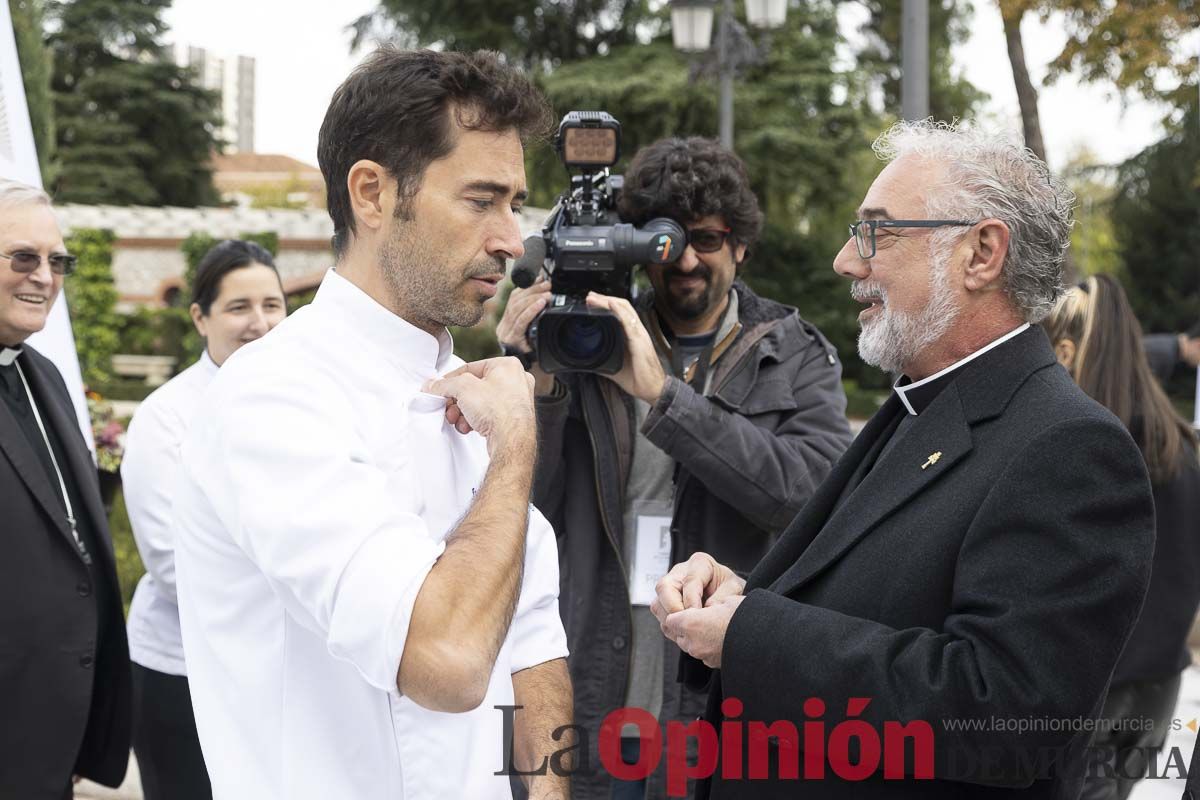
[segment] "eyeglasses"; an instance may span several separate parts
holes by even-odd
[[[723,228],[694,228],[687,231],[687,242],[697,253],[712,253],[721,249],[724,245],[727,237],[731,232],[731,228],[725,227]]]
[[[869,259],[874,257],[876,253],[876,229],[881,228],[934,228],[948,226],[971,226],[977,223],[961,220],[904,220],[875,219],[871,220],[857,220],[849,225],[850,236],[855,239],[859,256],[863,259]]]
[[[8,259],[11,263],[11,267],[14,272],[25,274],[31,273],[38,269],[42,262],[42,256],[36,253],[26,252],[17,252],[10,254],[0,254],[0,258]],[[61,254],[56,254],[46,257],[53,273],[61,275],[70,275],[74,271],[77,261],[77,257],[73,255]]]

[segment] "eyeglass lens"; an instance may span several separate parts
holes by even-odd
[[[38,269],[41,263],[41,256],[35,253],[25,252],[16,252],[9,256],[12,269],[19,273],[30,273]],[[48,257],[50,267],[52,272],[62,275],[72,274],[76,263],[76,256],[56,254]]]
[[[871,258],[874,254],[874,227],[867,221],[861,221],[850,226],[851,230],[856,242],[858,253],[861,258]]]
[[[708,253],[717,251],[723,246],[727,235],[725,231],[718,229],[699,228],[688,230],[688,242],[697,252]]]

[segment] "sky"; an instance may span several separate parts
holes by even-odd
[[[220,55],[247,55],[256,58],[256,150],[263,153],[283,153],[315,166],[317,133],[331,94],[362,56],[350,54],[347,24],[376,6],[376,0],[342,0],[336,3],[283,0],[176,0],[166,16],[172,29],[169,39],[210,49]],[[1078,150],[1085,147],[1103,163],[1116,163],[1135,153],[1161,136],[1160,111],[1143,102],[1132,102],[1126,108],[1103,87],[1086,87],[1068,78],[1040,91],[1041,121],[1051,167],[1060,168]],[[1019,130],[1018,108],[998,10],[991,0],[977,0],[970,41],[956,49],[955,59],[972,82],[992,96],[984,111],[992,121]],[[1037,86],[1045,73],[1045,65],[1058,51],[1066,37],[1055,25],[1027,19],[1023,29],[1028,66]]]

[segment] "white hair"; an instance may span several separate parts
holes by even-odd
[[[963,219],[971,222],[992,218],[1005,222],[1011,234],[1002,274],[1006,294],[1027,322],[1037,323],[1049,314],[1063,290],[1063,262],[1069,243],[1074,195],[1033,152],[1006,136],[929,119],[915,122],[898,122],[877,138],[872,147],[878,158],[890,162],[910,153],[945,167],[946,182],[931,188],[926,199],[926,212],[931,219]],[[931,254],[948,253],[948,246],[962,236],[962,229],[937,229],[930,238]]]
[[[51,207],[51,199],[47,193],[40,189],[18,181],[0,178],[0,208],[37,204]]]

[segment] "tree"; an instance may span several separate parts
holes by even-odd
[[[83,379],[88,384],[94,386],[111,380],[111,359],[119,344],[118,333],[119,320],[114,308],[118,295],[115,288],[111,269],[114,235],[110,230],[76,229],[67,241],[68,249],[78,257],[76,272],[64,282],[72,320],[72,326]]]
[[[1072,154],[1061,173],[1076,196],[1075,224],[1071,232],[1071,251],[1079,271],[1083,275],[1102,273],[1118,275],[1121,271],[1121,256],[1111,215],[1112,202],[1115,191],[1115,169],[1099,162],[1094,154],[1084,147]]]
[[[843,190],[844,159],[861,143],[859,132],[867,123],[864,82],[858,73],[837,73],[831,67],[838,36],[835,10],[829,5],[815,4],[790,11],[785,27],[774,32],[765,61],[746,69],[738,86],[735,104],[735,149],[745,162],[754,188],[769,219],[791,228]],[[718,124],[717,93],[714,82],[689,78],[688,57],[674,50],[668,36],[644,45],[627,45],[613,49],[608,56],[563,65],[538,80],[559,114],[573,109],[606,110],[622,123],[621,171],[638,149],[662,137],[696,135],[716,137]],[[545,203],[566,184],[566,175],[555,154],[547,148],[529,154],[529,179],[537,203]]]
[[[39,162],[43,185],[52,187],[55,176],[55,130],[53,100],[51,86],[52,57],[43,39],[43,0],[9,0],[9,6],[27,103]]]
[[[192,206],[217,204],[219,197],[212,182],[210,158],[218,148],[219,101],[217,94],[197,86],[192,72],[169,61],[159,42],[166,29],[161,17],[171,0],[51,0],[46,9],[55,26],[49,41],[54,57],[54,97],[61,170],[54,185],[56,197],[66,202]]]
[[[1044,162],[1048,162],[1040,124],[1040,116],[1037,106],[1037,92],[1030,77],[1025,58],[1021,28],[1021,24],[1029,10],[1031,0],[1000,0],[1000,8],[1008,55],[1013,75],[1022,122],[1025,144]]]
[[[932,0],[929,5],[930,114],[936,119],[948,120],[973,116],[988,96],[971,84],[954,66],[951,47],[966,41],[970,35],[968,23],[973,11],[971,3],[952,0]],[[901,74],[900,55],[903,0],[866,0],[865,4],[871,17],[859,30],[867,39],[867,44],[858,54],[859,65],[865,73],[883,76],[885,108],[899,109]]]
[[[353,49],[372,38],[391,39],[407,47],[440,45],[448,49],[491,49],[500,51],[529,69],[551,69],[560,64],[607,53],[611,48],[637,42],[639,27],[657,28],[657,17],[650,12],[648,0],[381,0],[377,9],[359,18],[352,26],[355,32]]]
[[[1189,105],[1196,92],[1197,73],[1194,52],[1178,45],[1200,26],[1200,5],[1193,0],[1140,0],[1136,2],[1110,2],[1106,0],[1039,0],[1038,9],[1044,20],[1057,11],[1063,15],[1062,29],[1067,33],[1067,40],[1062,50],[1049,65],[1048,83],[1070,72],[1089,82],[1108,81],[1121,92],[1131,92],[1153,100],[1165,100],[1178,109]]]
[[[1146,330],[1176,332],[1189,329],[1200,321],[1200,270],[1197,266],[1197,255],[1200,251],[1200,134],[1196,119],[1197,110],[1194,102],[1188,110],[1185,124],[1161,141],[1147,148],[1120,166],[1112,215],[1124,268],[1124,277],[1132,305]]]

